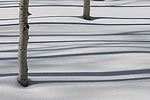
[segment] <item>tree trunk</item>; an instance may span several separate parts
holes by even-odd
[[[29,0],[20,0],[19,9],[20,7],[19,16],[19,29],[20,35],[19,39],[18,54],[18,61],[19,69],[18,82],[23,86],[27,86],[28,84],[28,74],[27,59],[27,48],[29,36],[28,35],[29,26],[28,23],[28,10]]]
[[[84,0],[84,7],[83,18],[89,20],[90,18],[90,0]]]

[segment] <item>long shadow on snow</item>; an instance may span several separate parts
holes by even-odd
[[[40,76],[53,76],[51,77],[56,76],[61,76],[59,77],[64,76],[115,76],[128,75],[143,74],[150,74],[150,69],[138,69],[136,70],[129,70],[119,71],[105,72],[49,72],[45,73],[47,72],[41,73],[43,72],[37,73],[29,73],[29,76],[39,77]],[[7,74],[0,74],[0,77],[15,76],[19,75],[17,74],[19,73],[9,73]]]
[[[91,20],[102,19],[113,19],[117,20],[121,19],[126,20],[127,19],[128,20],[132,19],[133,20],[150,20],[150,18],[146,17],[140,18],[142,17],[133,18],[135,17],[95,17],[91,16]]]
[[[82,23],[76,22],[35,22],[31,23],[28,23],[31,25],[44,24],[42,25],[46,24],[44,25],[49,24],[61,24],[68,25],[66,24],[75,25],[97,25],[110,26],[138,26],[136,25],[140,26],[145,25],[150,25],[150,23],[139,23],[133,24],[135,23],[128,24],[124,23],[120,24],[115,23],[113,24],[106,24],[92,23],[84,23],[80,22]]]
[[[126,43],[131,44],[137,44],[150,43],[150,41],[145,40],[147,41],[142,40],[144,41],[137,41],[123,40],[72,40],[60,41],[62,40],[58,41],[57,40],[55,41],[41,41],[27,42],[30,44],[35,44],[39,43],[37,44],[42,43],[40,44],[45,43],[72,43],[70,42],[75,43],[81,43],[79,42],[84,43],[89,43],[87,42],[92,43],[100,43],[109,42],[111,45],[111,43],[115,44],[113,43],[124,44],[128,44]],[[0,44],[18,44],[18,42],[0,42]]]
[[[65,25],[92,25],[105,26],[149,26],[150,24],[150,23],[139,23],[133,24],[135,23],[127,24],[126,23],[120,24],[116,23],[114,24],[106,24],[92,23],[85,23],[71,22],[33,22],[28,24],[33,25],[49,25],[54,24],[58,24],[62,25],[60,24]],[[0,26],[15,26],[20,24],[17,23],[13,23],[15,24],[0,24]]]
[[[51,77],[56,76],[60,77],[65,76],[86,76],[84,77],[89,76],[113,76],[128,75],[143,74],[150,74],[150,69],[140,69],[138,70],[132,70],[120,71],[104,72],[57,72],[53,73],[55,72],[49,73],[51,72],[45,73],[29,73],[29,76],[39,77],[40,75],[40,77],[43,76],[47,76]],[[145,80],[150,79],[150,77],[142,77],[138,78],[133,78],[117,79],[101,80],[64,80],[66,79],[62,80],[58,80],[42,81],[37,81],[29,80],[29,85],[41,84],[46,83],[73,83],[88,82],[113,82],[128,81],[141,80]],[[17,76],[18,74],[16,73],[11,73],[7,74],[0,74],[0,77]]]
[[[115,76],[128,75],[143,74],[150,74],[150,69],[139,69],[135,70],[130,70],[118,71],[104,72],[47,72],[41,73],[43,72],[37,73],[29,73],[29,76],[39,77],[40,76],[61,76],[59,77],[64,76]],[[0,77],[16,76],[19,74],[17,73],[9,73],[5,74],[0,74]]]
[[[76,57],[91,56],[95,56],[96,54],[96,56],[100,55],[98,56],[103,55],[109,55],[124,54],[150,54],[150,51],[113,51],[111,52],[97,52],[85,53],[81,53],[67,54],[53,55],[42,56],[38,56],[28,57],[28,59],[46,59],[59,58],[72,57]],[[5,58],[0,58],[1,62],[3,60],[16,60],[19,58],[15,57],[3,57]]]
[[[127,75],[142,74],[150,74],[150,69],[141,69],[137,70],[133,70],[119,71],[105,72],[61,72],[53,73],[55,72],[49,73],[32,73],[28,75],[31,76],[112,76]]]
[[[132,17],[134,18],[129,17],[125,18],[127,17],[122,18],[124,17],[92,17],[91,15],[91,20],[102,19],[134,19],[138,20],[137,19],[142,20],[146,19],[144,20],[149,20],[150,18],[147,17],[143,18],[145,17],[141,18],[136,17],[138,18],[136,18]],[[69,17],[82,18],[82,16],[39,16],[37,17],[31,17],[28,19],[32,19],[45,18],[53,18],[54,17],[55,18],[60,17],[58,18]],[[19,20],[19,18],[1,18],[0,21],[13,20]]]
[[[145,8],[146,6],[146,8],[150,7],[150,5],[138,6],[126,6],[112,5],[99,5],[101,6],[95,5],[96,6],[92,5],[91,7],[113,7],[117,8],[115,7],[120,8]],[[45,5],[31,5],[28,7],[83,7],[83,5],[51,5],[45,4],[47,5],[43,4]],[[16,8],[20,7],[17,5],[15,6],[0,6],[0,8]]]
[[[42,31],[37,31],[36,33],[42,33],[42,34],[29,34],[30,37],[45,37],[46,36],[47,37],[47,36],[58,36],[59,37],[59,36],[65,36],[66,37],[66,36],[122,36],[122,35],[125,35],[126,36],[127,35],[128,36],[128,35],[134,35],[134,36],[138,36],[138,35],[150,35],[149,33],[150,33],[150,30],[142,30],[142,31],[127,31],[127,32],[120,32],[120,33],[110,33],[110,34],[102,34],[100,33],[100,34],[85,34],[84,32],[83,34],[73,34],[70,32],[68,34],[66,33],[64,34],[64,33],[59,33],[59,34],[52,34],[52,33],[49,33],[49,34],[43,34],[43,33],[46,33]],[[19,35],[0,35],[0,37],[19,37]],[[3,33],[3,32],[0,32],[0,33]],[[32,31],[31,32],[32,33]],[[35,32],[35,31],[34,32]],[[12,33],[12,32],[11,32]],[[71,34],[70,33],[71,33]]]
[[[61,18],[66,17],[71,17],[82,18],[82,16],[39,16],[37,17],[29,17],[29,19],[33,19],[42,18],[46,18],[59,17],[63,17]],[[19,18],[1,18],[0,21],[13,20],[19,20]]]
[[[107,48],[111,47],[120,48],[124,47],[129,48],[141,48],[150,49],[150,47],[142,46],[100,46],[102,45],[96,46],[93,45],[89,46],[78,46],[68,47],[54,48],[40,49],[28,49],[28,53],[32,52],[41,51],[50,51],[63,50],[69,50],[73,49],[76,50],[74,49],[88,48],[105,48],[103,47]],[[17,54],[18,50],[19,49],[13,49],[11,50],[0,50],[0,53],[7,53],[5,52],[11,53],[9,52],[13,53],[11,52],[16,52]]]
[[[37,81],[29,80],[29,85],[43,84],[46,83],[86,83],[84,82],[89,83],[103,82],[116,82],[129,81],[145,80],[150,80],[150,77],[141,77],[139,78],[130,78],[120,79],[116,79],[102,80],[57,80],[43,81]]]
[[[83,5],[68,4],[36,4],[32,5],[32,4],[28,6],[30,7],[56,7],[54,6],[58,7],[56,6],[63,7],[83,7]],[[132,6],[124,6],[124,5],[138,2],[140,1],[129,1],[131,2],[119,3],[121,4],[107,5],[91,5],[91,7],[150,7],[150,5],[136,6],[130,5]],[[16,6],[0,6],[0,8],[13,8],[20,7],[18,5]],[[20,3],[18,1],[0,1],[0,2],[5,3],[13,3],[15,2]]]

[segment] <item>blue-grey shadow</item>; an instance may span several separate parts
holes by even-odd
[[[150,69],[137,69],[135,70],[129,70],[117,71],[103,72],[45,72],[41,73],[43,72],[37,73],[36,72],[32,73],[32,72],[28,74],[30,76],[37,77],[41,76],[39,77],[44,76],[51,76],[49,77],[54,76],[61,76],[59,77],[64,76],[115,76],[130,75],[134,75],[138,74],[136,75],[141,74],[150,74]],[[3,73],[5,74],[0,74],[0,77],[16,76],[19,74],[17,73]]]
[[[61,35],[61,37],[66,36],[64,37],[71,36],[80,36],[78,37],[85,36],[130,36],[134,35],[135,36],[146,35],[146,36],[150,35],[149,32],[150,34],[150,30],[143,30],[141,31],[129,31],[117,33],[113,33],[105,34],[100,33],[94,34],[96,33],[92,34],[84,34],[86,33],[82,34],[74,34],[70,33],[72,34],[68,33],[64,33],[54,34],[53,33],[45,34],[41,31],[37,31],[36,33],[41,33],[43,34],[29,34],[29,37],[46,37],[50,36],[51,38],[53,36],[58,37],[56,36],[60,37]],[[0,35],[0,37],[19,37],[19,35]],[[0,32],[0,33],[4,33],[2,32]],[[32,33],[32,31],[30,32]]]
[[[142,77],[138,78],[131,78],[117,79],[101,80],[56,80],[42,81],[37,81],[29,80],[29,85],[43,84],[48,83],[96,83],[109,82],[119,82],[132,81],[146,80],[150,80],[150,77]]]
[[[29,73],[29,77],[45,77],[43,76],[50,77],[64,77],[64,75],[67,79],[67,76],[71,77],[76,76],[80,76],[78,77],[82,76],[86,77],[91,76],[89,77],[94,76],[92,77],[97,76],[101,77],[104,76],[116,76],[131,75],[140,75],[145,74],[149,75],[150,73],[150,69],[138,69],[136,70],[130,70],[118,71],[102,72],[52,72],[36,73]],[[52,80],[46,81],[48,80],[44,81],[36,81],[29,79],[29,85],[41,84],[48,83],[75,83],[88,82],[92,83],[90,82],[113,82],[128,81],[142,80],[146,80],[148,79],[149,81],[150,77],[148,76],[144,76],[146,77],[132,78],[125,78],[117,79],[101,80],[64,80],[66,79],[60,80]],[[18,73],[8,73],[6,74],[0,74],[0,77],[18,76]]]
[[[150,54],[150,51],[140,51],[136,50],[138,51],[116,51],[102,52],[91,52],[87,53],[89,52],[85,53],[74,53],[70,54],[72,53],[66,54],[53,55],[39,56],[35,56],[29,57],[26,59],[35,59],[33,60],[38,59],[47,59],[58,58],[62,58],[75,57],[79,57],[94,56],[108,55],[112,55],[127,54]],[[0,58],[1,61],[3,61],[6,60],[4,61],[9,60],[16,60],[19,58],[17,57],[2,57],[4,58]]]
[[[82,18],[82,16],[38,16],[34,17],[29,17],[29,19],[33,19],[46,18],[54,18],[52,17],[57,18],[70,17],[81,18]],[[0,21],[15,20],[19,20],[19,18],[1,18]]]
[[[128,6],[124,5],[123,6],[121,5],[122,6],[116,5],[91,5],[91,7],[108,7],[115,8],[113,7],[118,8],[136,8],[134,7],[138,8],[136,7],[141,8],[145,8],[146,6],[146,8],[150,7],[150,5],[145,5],[141,6],[143,5],[137,6],[133,5],[135,6],[131,5],[132,6],[128,5],[130,6],[126,5]],[[36,5],[31,5],[28,7],[83,7],[83,5],[72,5],[74,4],[70,5],[58,5],[52,4],[54,5],[48,4],[40,4]],[[17,8],[20,6],[16,5],[12,6],[4,5],[6,6],[0,6],[0,8]]]
[[[91,16],[90,20],[104,19],[109,19],[122,20],[120,19],[125,20],[131,20],[129,19],[134,20],[150,20],[150,18],[146,17],[140,18],[142,17],[135,17],[137,18],[133,17],[110,17],[112,16],[106,17],[95,17]]]
[[[42,73],[29,73],[29,76],[35,76],[33,77],[44,76],[117,76],[128,75],[143,74],[150,74],[150,69],[139,69],[135,70],[130,70],[118,71],[104,72],[56,72]]]
[[[58,25],[56,24],[63,25],[88,25],[86,26],[90,25],[97,26],[95,25],[102,26],[150,26],[150,23],[132,23],[128,24],[124,23],[119,24],[117,23],[110,24],[96,23],[89,23],[75,22],[33,22],[28,24],[33,25],[49,25],[54,24]],[[1,28],[3,26],[16,26],[20,25],[17,23],[13,23],[15,24],[0,24]]]
[[[150,43],[150,41],[146,41],[148,40],[144,41],[144,40],[138,41],[134,41],[130,40],[132,41],[128,40],[63,40],[65,41],[60,40],[60,41],[55,40],[53,41],[36,41],[32,42],[32,41],[27,43],[32,44],[36,44],[51,43],[87,43],[85,42],[93,43],[108,42],[111,44],[112,42],[114,45],[116,41],[117,43],[116,44],[127,44],[125,43],[132,44],[137,44]],[[18,44],[18,42],[0,42],[0,44],[3,44],[1,45],[6,44]]]
[[[139,20],[150,20],[150,18],[147,17],[143,18],[145,17],[141,18],[136,17],[138,18],[136,18],[132,17],[134,18],[130,17],[125,18],[127,17],[110,17],[112,16],[106,17],[95,17],[91,16],[90,20],[103,19],[121,19],[125,20],[126,19]],[[83,17],[81,16],[37,16],[35,17],[29,17],[29,19],[33,19],[46,18],[54,18],[52,17],[57,18],[70,17],[78,18],[83,19]],[[14,20],[19,20],[19,18],[1,18],[0,21]]]

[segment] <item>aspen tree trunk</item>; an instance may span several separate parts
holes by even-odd
[[[28,10],[29,0],[20,0],[19,9],[20,7],[19,16],[19,29],[20,35],[19,39],[18,54],[18,61],[19,69],[18,82],[23,86],[27,86],[28,84],[28,73],[27,58],[27,53],[28,37],[29,39],[28,32],[29,28],[28,21]]]
[[[84,0],[84,5],[83,14],[83,18],[89,20],[90,18],[90,0]]]

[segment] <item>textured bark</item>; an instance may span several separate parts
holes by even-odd
[[[84,10],[83,14],[83,18],[89,20],[90,18],[90,0],[84,0],[84,8],[83,12]]]
[[[18,54],[18,61],[19,69],[18,82],[23,86],[27,86],[28,84],[28,73],[27,58],[27,53],[28,37],[29,39],[28,32],[29,28],[28,21],[28,10],[29,0],[20,0],[19,9],[20,7],[19,16],[19,29],[20,35],[19,39]]]

